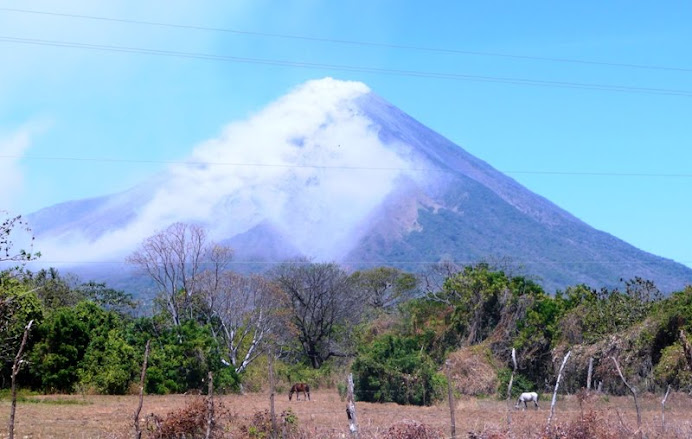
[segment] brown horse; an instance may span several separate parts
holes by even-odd
[[[301,392],[304,394],[304,398],[307,398],[307,400],[310,400],[310,389],[308,384],[304,383],[295,383],[291,388],[289,394],[289,401],[292,400],[292,397],[295,392],[297,400],[300,400],[299,395]]]

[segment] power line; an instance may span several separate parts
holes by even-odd
[[[624,265],[628,266],[635,265],[650,265],[658,262],[653,261],[637,261],[634,265],[632,261],[618,261],[608,260],[604,261],[584,260],[557,260],[535,259],[520,259],[518,258],[513,261],[519,264],[545,264],[568,265],[607,265],[611,266]],[[353,261],[347,260],[336,262],[340,265],[366,265],[379,266],[424,265],[435,265],[444,261],[438,260],[404,260],[400,261],[382,260],[363,260]],[[41,265],[50,264],[65,264],[94,265],[107,264],[134,265],[124,260],[120,261],[103,261],[93,260],[89,261],[77,260],[65,261],[67,260],[49,260],[40,259],[31,262]],[[232,260],[227,263],[231,265],[279,265],[287,262],[298,264],[311,264],[315,261],[307,260],[303,261],[285,260]],[[469,265],[477,263],[483,260],[483,257],[475,260],[461,261],[450,261],[460,265]],[[687,261],[672,261],[681,264],[692,264],[692,260]],[[198,262],[200,266],[209,265],[213,265],[213,262]]]
[[[297,40],[356,46],[373,47],[379,47],[393,49],[465,55],[507,58],[549,62],[568,63],[626,68],[686,72],[692,72],[692,68],[626,63],[611,62],[553,57],[547,57],[467,50],[376,42],[356,40],[338,39],[291,34],[260,32],[225,28],[158,22],[154,21],[128,19],[78,14],[74,14],[0,7],[0,11],[51,16],[103,21],[172,28],[227,33],[233,34]]]
[[[298,61],[254,58],[191,52],[186,52],[136,47],[119,46],[14,37],[0,36],[0,42],[93,50],[111,52],[134,53],[150,55],[227,62],[303,68],[379,74],[399,76],[497,83],[532,86],[562,88],[646,94],[692,97],[692,91],[686,90],[643,87],[562,81],[537,80],[523,78],[501,77],[407,70],[345,65],[315,63]]]
[[[126,159],[87,157],[30,156],[22,155],[6,155],[0,155],[0,159],[19,159],[60,161],[118,163],[165,164],[193,166],[217,166],[250,167],[285,168],[289,169],[298,168],[333,170],[353,170],[386,171],[435,172],[446,173],[455,172],[455,169],[429,168],[381,167],[373,166],[357,166],[294,164],[251,163],[233,162],[189,161],[158,160]],[[692,178],[692,173],[654,173],[632,172],[603,172],[581,171],[560,171],[508,170],[504,171],[496,170],[504,174],[554,175],[571,176],[641,177],[664,178]]]

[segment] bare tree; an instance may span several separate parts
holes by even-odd
[[[361,319],[363,310],[363,299],[359,297],[350,277],[341,267],[334,263],[313,263],[303,260],[283,263],[274,270],[274,279],[287,295],[291,308],[293,321],[299,333],[298,337],[303,351],[314,368],[318,368],[332,356],[343,357],[351,353],[348,345],[350,341],[349,332]]]
[[[209,271],[204,272],[200,277],[198,287],[206,305],[206,312],[215,336],[221,341],[228,351],[229,361],[237,373],[243,372],[252,361],[264,352],[266,338],[282,323],[282,309],[285,305],[284,294],[276,285],[259,275],[246,276],[228,271]]]
[[[146,239],[134,253],[128,258],[128,262],[132,263],[152,278],[157,286],[159,296],[164,306],[170,315],[174,325],[179,326],[181,322],[191,310],[191,298],[196,292],[196,282],[204,258],[212,247],[207,244],[206,232],[199,226],[181,223],[174,223],[166,229]]]
[[[463,266],[447,259],[443,261],[430,265],[426,270],[419,274],[419,283],[422,285],[423,291],[434,299],[438,298],[438,294],[443,288],[444,283],[446,279],[452,277],[463,270]]]

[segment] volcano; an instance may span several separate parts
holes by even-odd
[[[448,260],[466,264],[506,257],[550,292],[580,283],[596,287],[611,287],[636,276],[654,281],[664,292],[677,290],[692,282],[692,268],[645,252],[607,233],[595,229],[428,128],[377,95],[362,83],[326,78],[305,83],[247,119],[229,124],[219,136],[195,146],[186,162],[175,165],[126,192],[51,206],[26,216],[36,235],[37,247],[48,261],[62,261],[72,268],[99,260],[119,264],[147,237],[177,221],[205,226],[211,238],[235,248],[235,262],[266,267],[300,255],[318,261],[334,261],[352,269],[389,265],[416,272],[433,263]]]

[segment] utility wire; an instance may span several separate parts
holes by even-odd
[[[353,170],[386,171],[433,172],[448,173],[458,172],[454,169],[430,168],[377,167],[373,166],[353,166],[331,165],[254,163],[230,162],[190,161],[127,159],[121,159],[89,157],[28,156],[20,155],[5,155],[0,155],[0,159],[11,159],[61,161],[116,163],[165,164],[193,166],[217,166],[250,167],[285,168],[289,169],[298,168],[333,170]],[[570,176],[644,177],[687,178],[692,178],[692,173],[652,173],[630,172],[602,172],[580,171],[540,171],[526,170],[508,171],[495,170],[505,174],[557,175]]]
[[[647,265],[656,264],[657,262],[636,261],[633,265],[632,261],[605,261],[583,260],[560,260],[520,259],[518,258],[513,261],[519,264],[537,264],[574,265],[624,265],[628,266],[635,265]],[[339,261],[339,265],[375,265],[379,266],[424,265],[435,265],[443,261],[437,260],[414,260],[392,261],[385,260],[367,261]],[[112,261],[48,260],[41,259],[34,262],[42,265],[47,264],[91,264],[95,265],[102,264],[121,264],[133,265],[126,261]],[[286,260],[232,260],[227,263],[233,265],[276,265],[286,263]],[[481,259],[470,261],[451,261],[459,265],[468,265],[476,263],[483,260]],[[296,261],[290,260],[287,262],[299,264],[311,264],[315,261]],[[692,261],[672,261],[683,264],[690,264]],[[214,263],[205,263],[203,262],[199,265],[209,265]]]
[[[115,18],[111,17],[64,13],[0,7],[0,11],[61,17],[142,25],[182,29],[229,33],[233,34],[297,40],[356,46],[373,47],[379,47],[393,49],[478,56],[497,57],[538,61],[592,65],[626,68],[685,72],[692,72],[692,68],[626,63],[611,62],[553,57],[547,57],[480,51],[474,51],[444,48],[365,41],[327,38],[302,35],[259,32],[225,28],[180,24],[141,20]]]
[[[0,42],[45,46],[73,48],[111,52],[136,53],[149,55],[228,62],[257,64],[279,66],[343,71],[414,77],[497,83],[531,86],[549,87],[633,93],[692,97],[692,91],[686,90],[642,87],[561,81],[537,80],[521,78],[502,77],[405,70],[345,65],[327,64],[285,60],[253,58],[191,52],[184,52],[167,50],[73,42],[0,36]]]

